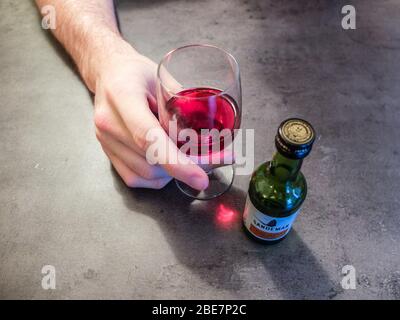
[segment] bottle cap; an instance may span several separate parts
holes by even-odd
[[[312,148],[313,143],[315,139],[315,132],[311,124],[306,121],[302,119],[296,118],[291,118],[282,122],[279,127],[277,134],[275,138],[275,144],[278,151],[283,155],[289,158],[294,159],[301,159],[307,156],[310,152]]]

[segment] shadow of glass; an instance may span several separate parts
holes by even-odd
[[[311,251],[294,230],[286,240],[274,246],[264,246],[253,241],[246,236],[242,229],[242,215],[246,193],[234,187],[219,198],[208,201],[200,201],[191,199],[180,193],[173,181],[162,190],[128,189],[112,168],[115,187],[122,197],[125,205],[134,214],[140,213],[150,217],[159,223],[167,241],[180,263],[191,270],[207,283],[215,288],[232,291],[242,298],[247,298],[240,291],[246,292],[255,289],[258,295],[251,294],[252,298],[266,298],[271,289],[278,291],[283,298],[328,298],[334,296],[337,290]]]

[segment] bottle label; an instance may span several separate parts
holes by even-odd
[[[243,218],[244,224],[248,231],[253,235],[261,240],[272,241],[278,240],[282,238],[290,231],[291,227],[299,212],[299,209],[291,215],[286,217],[281,218],[271,217],[264,213],[262,213],[256,209],[248,196],[247,196],[245,208]]]

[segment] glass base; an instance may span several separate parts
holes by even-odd
[[[204,190],[200,191],[192,188],[186,184],[180,181],[175,180],[177,187],[186,195],[195,199],[202,200],[209,200],[219,196],[229,190],[233,182],[234,178],[235,171],[233,165],[227,165],[225,166],[219,167],[211,170],[207,173],[209,178],[209,186]]]

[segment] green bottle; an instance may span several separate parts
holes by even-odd
[[[274,155],[272,160],[262,164],[253,172],[251,179],[243,217],[244,228],[247,234],[252,238],[266,244],[271,244],[279,242],[287,236],[298,213],[300,208],[306,197],[307,191],[307,185],[305,177],[300,171],[303,159],[310,153],[315,137],[315,132],[313,128],[307,121],[296,118],[291,118],[282,122],[279,127],[275,139],[275,143],[277,151]]]

